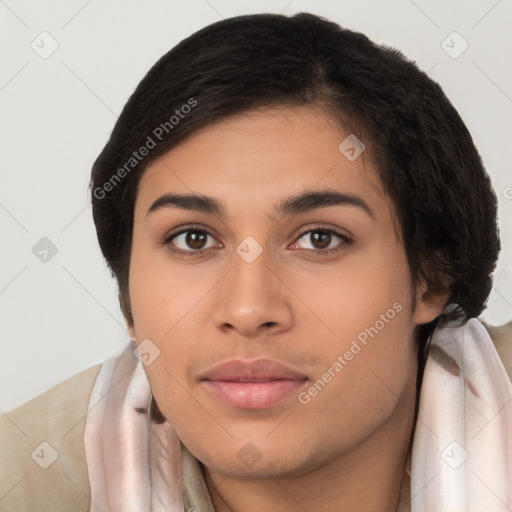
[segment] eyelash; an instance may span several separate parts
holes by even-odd
[[[352,244],[353,240],[346,236],[331,228],[318,226],[314,228],[306,230],[296,237],[296,241],[301,239],[305,235],[309,233],[316,232],[328,233],[341,239],[343,243],[341,247],[337,247],[328,249],[301,249],[303,250],[315,253],[324,254],[338,252],[344,250]],[[208,230],[198,226],[188,226],[188,227],[177,232],[168,234],[163,240],[160,245],[169,247],[173,252],[189,256],[199,255],[214,248],[194,250],[188,250],[176,249],[169,246],[172,240],[182,234],[190,232],[199,232],[215,238]]]

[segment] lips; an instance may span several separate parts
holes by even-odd
[[[267,359],[261,359],[250,361],[244,361],[239,359],[235,359],[223,363],[215,367],[203,376],[204,380],[247,382],[277,380],[287,379],[290,380],[305,380],[307,377],[276,361]]]
[[[304,384],[308,380],[306,376],[274,360],[262,359],[247,361],[237,359],[222,363],[204,374],[201,379],[204,385],[213,396],[230,406],[245,409],[264,409],[272,406],[299,390]]]

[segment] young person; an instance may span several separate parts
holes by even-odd
[[[425,511],[510,510],[512,461],[510,356],[511,325],[487,330],[478,319],[489,295],[499,248],[495,195],[467,128],[438,85],[401,54],[317,16],[302,13],[291,17],[276,15],[241,16],[210,25],[178,44],[153,66],[128,101],[92,171],[91,188],[94,219],[101,249],[119,287],[119,295],[132,343],[120,356],[82,373],[4,418],[5,449],[12,460],[1,479],[12,487],[0,503],[0,510],[51,510],[271,512],[280,510]],[[33,474],[38,458],[48,469]]]

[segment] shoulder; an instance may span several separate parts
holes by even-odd
[[[509,322],[501,326],[491,326],[485,322],[481,321],[487,330],[492,340],[510,379],[512,380],[512,321]]]
[[[89,496],[90,492],[83,438],[86,417],[90,394],[101,365],[96,365],[64,381],[19,407],[0,416],[0,451],[2,463],[0,467],[0,512],[25,510],[38,511],[88,511],[90,506]]]

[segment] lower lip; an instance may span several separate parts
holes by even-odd
[[[210,391],[228,405],[239,408],[256,410],[268,408],[295,393],[304,385],[305,380],[294,380],[284,379],[264,382],[244,382],[222,381],[204,381]]]

